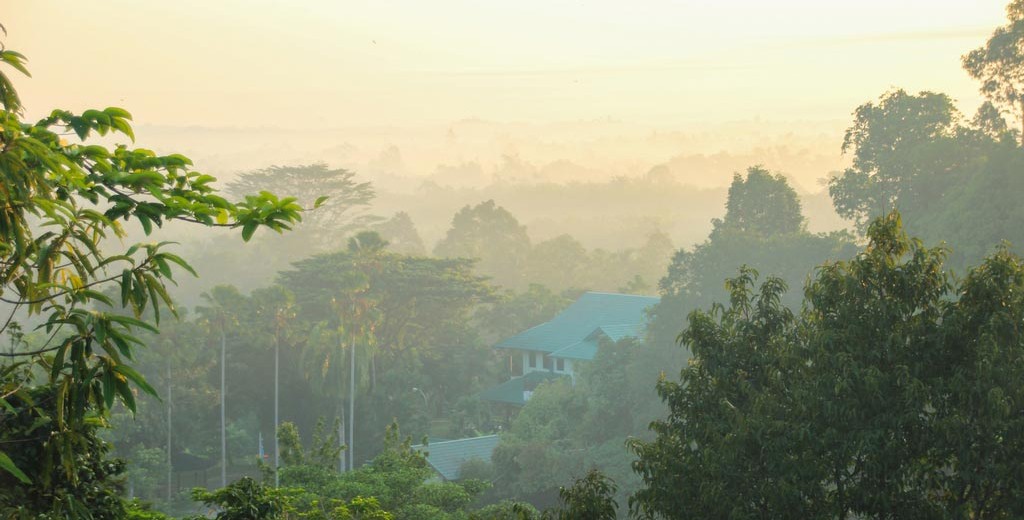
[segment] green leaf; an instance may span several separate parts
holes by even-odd
[[[163,253],[162,256],[164,259],[172,262],[178,265],[187,271],[194,276],[198,278],[198,275],[194,268],[184,260],[178,256],[171,253]]]
[[[109,321],[114,322],[130,327],[137,327],[142,328],[156,334],[159,332],[156,327],[141,320],[122,315],[111,315],[107,317]]]
[[[156,391],[145,379],[145,378],[131,367],[127,365],[120,364],[113,367],[115,372],[125,376],[137,385],[141,389],[147,393],[155,397],[159,397]]]
[[[121,282],[121,293],[122,307],[126,307],[129,302],[131,294],[131,283],[132,279],[131,277],[132,271],[129,269],[124,269],[122,273]]]
[[[6,453],[0,451],[0,469],[6,470],[7,472],[11,474],[20,481],[25,484],[32,484],[32,482],[25,473],[22,472],[14,463]]]
[[[250,220],[244,224],[242,232],[242,237],[245,242],[249,241],[258,226],[258,222],[254,220]]]
[[[122,119],[131,120],[132,118],[131,114],[127,111],[121,108],[117,107],[108,107],[102,111],[113,118],[118,118]]]

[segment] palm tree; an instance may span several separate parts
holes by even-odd
[[[221,285],[213,288],[210,292],[202,294],[202,298],[211,305],[197,307],[209,332],[215,329],[219,332],[220,340],[220,378],[221,386],[220,390],[221,456],[221,487],[227,487],[226,415],[226,340],[228,328],[237,325],[237,315],[235,311],[244,298],[234,286]]]
[[[278,431],[280,424],[279,403],[280,359],[280,349],[282,343],[291,343],[288,333],[296,317],[296,311],[293,294],[279,284],[269,288],[253,291],[252,298],[256,305],[256,314],[262,318],[261,323],[266,324],[268,320],[272,328],[270,336],[274,349],[274,465],[275,487],[279,486],[279,464],[280,466]]]

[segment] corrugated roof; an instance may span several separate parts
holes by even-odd
[[[588,339],[572,344],[547,355],[553,358],[558,358],[589,361],[593,360],[598,350],[599,346],[598,340],[588,338]]]
[[[614,342],[617,342],[628,337],[642,338],[644,334],[644,323],[634,323],[632,324],[608,325],[603,325],[599,328],[601,332]]]
[[[459,480],[461,467],[465,462],[475,459],[479,459],[487,462],[491,461],[493,452],[499,441],[498,435],[485,436],[432,443],[426,446],[420,445],[413,446],[413,449],[427,453],[427,461],[446,481]]]
[[[550,353],[548,357],[589,361],[594,359],[599,349],[601,338],[607,338],[615,343],[627,337],[643,338],[644,326],[643,323],[624,325],[607,325],[599,327],[583,340]]]
[[[660,301],[656,297],[594,292],[587,292],[566,309],[551,320],[499,342],[494,348],[532,350],[550,353],[578,343],[586,339],[598,328],[611,330],[607,335],[617,341],[613,335],[619,335],[622,330],[638,330],[646,321],[645,310]]]
[[[568,377],[563,375],[547,371],[532,371],[521,377],[514,378],[501,384],[483,391],[478,394],[479,399],[497,402],[519,405],[525,404],[524,391],[532,391],[541,383],[562,377]]]

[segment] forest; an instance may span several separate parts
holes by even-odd
[[[451,519],[901,518],[1000,519],[1024,516],[1024,204],[1024,0],[1011,0],[1004,25],[989,29],[985,44],[962,55],[962,68],[985,99],[974,114],[965,113],[947,93],[890,88],[854,108],[839,148],[848,162],[842,170],[819,172],[827,186],[827,213],[785,173],[757,159],[734,173],[727,189],[694,188],[655,168],[642,177],[531,186],[501,183],[479,190],[426,185],[417,193],[379,205],[380,189],[359,172],[316,160],[247,170],[224,182],[198,170],[188,156],[137,147],[132,114],[124,108],[53,110],[31,121],[19,93],[32,88],[27,56],[0,44],[0,280],[0,517],[14,519]],[[633,323],[587,321],[584,334],[566,343],[593,349],[580,357],[535,359],[502,346],[509,337],[572,321],[586,301],[627,296],[650,303]],[[397,201],[430,215],[469,195],[479,199],[443,216],[446,228],[434,238]],[[530,200],[544,211],[516,214],[502,200]],[[542,171],[506,156],[506,171]],[[844,224],[831,229],[812,223],[811,212]],[[493,397],[516,381],[515,401]]]

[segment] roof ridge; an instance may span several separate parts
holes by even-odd
[[[430,447],[448,443],[461,442],[482,439],[495,437],[499,437],[499,434],[491,434],[489,435],[483,435],[475,437],[470,437],[459,439],[453,439],[435,442],[434,443],[420,444],[411,447],[423,446]]]
[[[660,299],[660,297],[656,296],[641,295],[637,294],[624,293],[605,291],[585,291],[584,294],[612,295],[617,296],[624,296],[640,298],[651,299]]]

